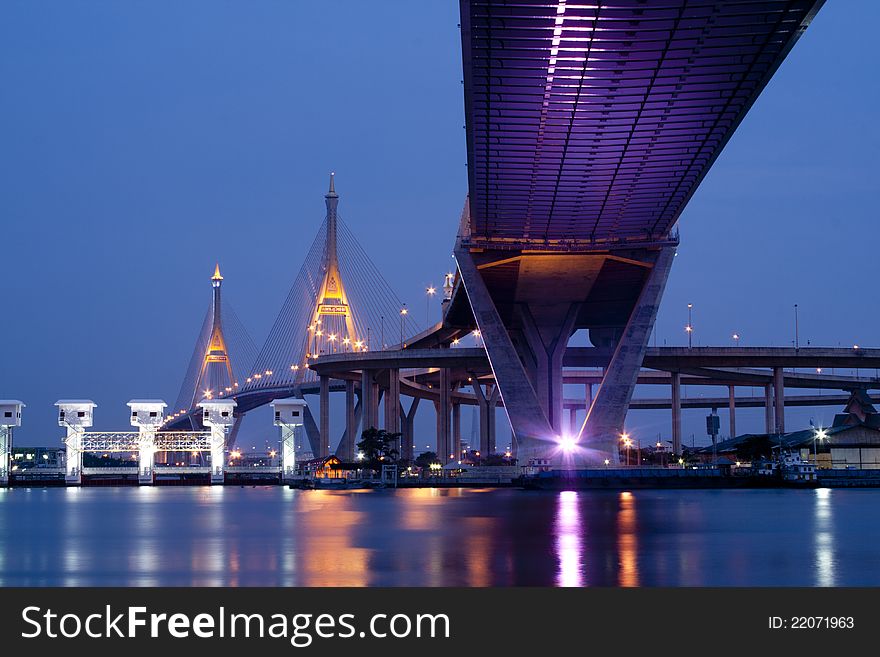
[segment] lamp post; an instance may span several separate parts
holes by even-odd
[[[827,432],[823,429],[819,428],[814,431],[813,441],[814,463],[818,469],[817,444],[817,440],[825,440],[827,437]]]
[[[732,338],[736,347],[738,347],[740,338],[741,336],[737,333],[733,333]]]
[[[625,432],[621,434],[620,438],[623,443],[626,450],[626,466],[630,466],[630,450],[632,443],[630,436],[628,433]]]
[[[795,328],[795,350],[798,351],[799,349],[799,332],[798,309],[798,304],[794,304]]]
[[[687,304],[688,312],[688,322],[685,328],[688,336],[688,349],[692,348],[692,335],[693,331],[692,316],[692,310],[693,306],[692,302]]]
[[[430,326],[430,322],[429,318],[430,310],[430,302],[432,298],[436,293],[436,288],[430,284],[426,289],[426,331]]]
[[[402,349],[404,340],[404,327],[405,319],[408,313],[408,311],[405,304],[402,309],[401,307],[400,314],[400,345]]]

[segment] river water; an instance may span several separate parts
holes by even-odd
[[[423,586],[503,586],[526,585],[597,586],[809,586],[880,585],[880,490],[738,490],[535,492],[507,489],[419,489],[363,491],[302,491],[279,487],[134,487],[130,488],[24,489],[0,490],[0,586]]]

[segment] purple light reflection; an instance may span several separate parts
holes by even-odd
[[[583,529],[580,511],[578,504],[578,493],[574,491],[563,491],[558,495],[555,523],[555,546],[559,568],[556,579],[557,586],[566,587],[581,587],[585,585],[583,575],[583,541],[582,537]]]

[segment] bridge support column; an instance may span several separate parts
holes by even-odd
[[[764,387],[765,397],[765,433],[770,434],[774,433],[774,421],[772,385],[769,384]]]
[[[549,331],[547,326],[541,326],[527,305],[518,306],[519,318],[524,336],[535,362],[532,378],[539,403],[556,435],[564,434],[564,425],[562,360],[569,339],[573,331],[580,308],[580,304],[569,304],[561,321]]]
[[[399,369],[392,368],[387,371],[389,379],[387,391],[384,401],[385,429],[387,433],[400,433],[400,374]]]
[[[474,375],[475,384],[473,388],[478,402],[480,435],[480,452],[486,455],[496,453],[496,415],[495,411],[500,391],[497,385],[487,385],[485,391]]]
[[[672,417],[672,436],[673,454],[678,458],[682,452],[682,428],[681,405],[681,375],[677,372],[671,372],[671,379]]]
[[[337,452],[337,456],[343,461],[349,463],[354,462],[355,456],[356,434],[357,430],[356,415],[356,403],[355,382],[351,380],[346,380],[345,385],[345,433],[342,444]]]
[[[305,410],[304,427],[313,458],[320,452],[321,437],[319,428],[310,409],[306,404]]]
[[[211,433],[211,484],[223,484],[225,479],[225,453],[227,433],[235,421],[234,414],[234,408],[238,405],[233,399],[218,399],[214,400],[204,400],[197,405],[203,409],[203,424],[208,427]]]
[[[375,371],[366,369],[362,371],[361,390],[361,402],[363,407],[362,418],[362,432],[372,428],[378,428],[378,388],[375,382]]]
[[[67,485],[77,486],[82,484],[82,457],[83,435],[86,429],[92,426],[95,403],[89,400],[60,400],[55,404],[58,408],[58,425],[67,428],[67,434],[65,439],[66,451],[65,481]]]
[[[473,250],[461,241],[454,251],[459,271],[509,418],[522,463],[534,458],[549,459],[556,465],[569,468],[600,464],[607,458],[618,461],[618,442],[674,255],[673,246],[632,246],[625,251],[605,253],[573,247],[569,250],[541,252],[524,246],[522,251],[496,251],[484,248]],[[571,333],[579,328],[589,328],[594,345],[615,348],[596,398],[572,450],[562,450],[562,359]]]
[[[660,303],[675,255],[675,249],[670,245],[658,251],[643,284],[622,334],[618,340],[612,358],[605,370],[603,378],[578,440],[595,450],[592,462],[607,458],[614,463],[619,461],[619,439],[648,344]]]
[[[773,371],[773,385],[775,396],[775,432],[780,435],[785,433],[785,420],[784,416],[785,412],[784,399],[784,375],[782,367],[776,367]]]
[[[324,458],[329,455],[330,445],[330,406],[329,402],[330,380],[329,376],[319,376],[319,404],[320,422],[319,426],[320,434],[320,444],[319,453],[314,455],[317,458]]]
[[[449,379],[449,370],[445,368],[440,368],[439,400],[435,404],[437,419],[436,444],[438,456],[444,465],[458,456],[451,451],[450,436],[450,427],[451,399]]]
[[[456,454],[456,458],[460,458],[462,452],[461,429],[461,406],[460,402],[454,402],[451,404],[452,418],[452,423],[451,427],[452,437],[452,444],[450,452]],[[474,446],[469,446],[473,450]]]
[[[735,386],[729,385],[729,437],[732,438],[736,437],[736,411],[735,390]]]
[[[580,429],[580,427],[577,422],[577,408],[572,406],[569,410],[569,433],[576,436]]]
[[[403,433],[401,449],[401,457],[405,460],[412,461],[414,458],[415,443],[414,424],[416,415],[420,401],[420,397],[413,397],[410,407],[403,418]],[[400,414],[404,415],[402,409]]]

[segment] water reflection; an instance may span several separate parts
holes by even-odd
[[[355,501],[360,495],[324,490],[317,490],[298,496],[297,513],[301,516],[297,532],[301,536],[302,558],[297,562],[299,583],[304,586],[369,586],[368,550],[354,544],[359,529],[374,520],[366,517],[362,512],[354,510]]]
[[[880,490],[839,490],[570,492],[549,493],[503,490],[296,491],[278,487],[18,489],[0,491],[0,583],[4,586],[172,586],[399,586],[614,585],[619,586],[880,585],[880,567],[874,546],[880,541],[880,516],[864,512],[880,500]],[[841,559],[841,545],[847,545],[846,559]]]
[[[815,553],[816,585],[821,586],[835,586],[835,563],[833,518],[831,500],[832,490],[827,488],[815,489],[814,535],[815,539]]]
[[[636,501],[632,492],[624,491],[619,496],[618,532],[617,543],[620,561],[619,582],[620,586],[634,587],[639,585],[638,546],[636,519]]]
[[[556,539],[556,551],[559,568],[556,582],[557,586],[570,587],[579,587],[584,585],[582,569],[583,563],[583,532],[577,491],[564,491],[558,494],[555,529]]]

